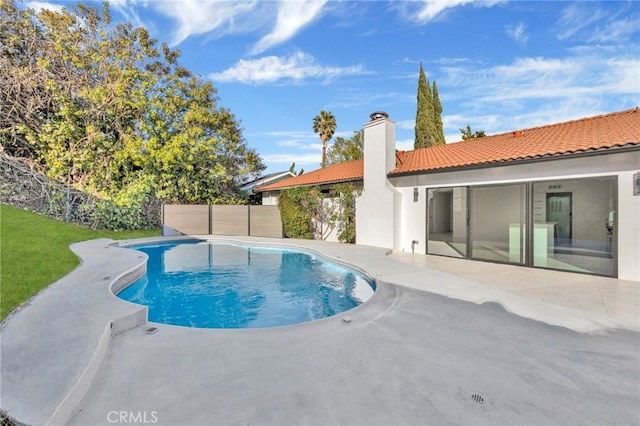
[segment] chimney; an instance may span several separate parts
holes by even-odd
[[[364,124],[364,171],[365,189],[368,184],[374,183],[377,185],[383,184],[387,181],[386,175],[396,167],[395,154],[395,122],[389,120],[389,115],[385,112],[381,111],[377,111],[370,114],[370,121]]]
[[[358,198],[356,213],[356,232],[357,244],[361,244],[389,248],[395,248],[395,229],[397,225],[395,221],[396,213],[400,206],[400,195],[387,179],[388,173],[396,167],[395,132],[395,122],[391,121],[387,112],[377,111],[370,115],[370,121],[364,124],[364,171],[363,194]]]

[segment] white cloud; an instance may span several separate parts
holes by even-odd
[[[637,16],[630,17],[626,17],[623,19],[610,21],[603,27],[597,29],[591,33],[591,36],[588,41],[590,42],[603,43],[608,43],[612,42],[617,43],[623,42],[639,32],[640,32],[640,16],[636,15]]]
[[[260,39],[252,50],[252,54],[258,54],[263,52],[274,46],[282,43],[290,39],[303,28],[321,16],[324,7],[328,0],[300,0],[296,1],[286,0],[281,0],[278,4],[278,10],[277,19],[273,31]]]
[[[474,93],[469,98],[469,104],[474,103],[483,109],[488,104],[497,104],[507,102],[516,102],[534,99],[558,99],[574,97],[601,96],[628,93],[632,93],[638,90],[637,70],[640,66],[640,59],[632,57],[609,59],[594,54],[582,56],[561,58],[519,58],[510,64],[481,69],[475,68],[442,68],[446,76],[443,85],[457,87],[456,93]]]
[[[322,149],[322,143],[310,143],[305,141],[297,140],[284,140],[282,141],[276,142],[276,146],[287,148],[293,148],[303,150],[307,150],[317,151]]]
[[[525,32],[525,26],[523,22],[520,22],[516,25],[510,25],[505,28],[505,33],[519,43],[524,44],[528,41],[528,36]]]
[[[319,151],[316,153],[309,153],[305,154],[295,153],[285,153],[265,154],[261,156],[265,163],[274,164],[282,164],[288,166],[295,162],[297,170],[302,166],[313,166],[308,170],[314,170],[318,168],[321,162],[321,152]]]
[[[35,9],[35,11],[48,10],[56,12],[61,12],[64,6],[65,5],[46,2],[35,1],[31,1],[26,3],[27,8]]]
[[[176,45],[193,35],[205,34],[223,28],[228,32],[233,32],[236,19],[242,17],[255,9],[259,1],[230,1],[208,0],[182,0],[180,1],[160,1],[152,3],[154,8],[164,15],[177,21],[178,27],[172,34],[172,45]],[[256,14],[251,18],[258,19],[260,15]]]
[[[414,144],[415,140],[413,139],[405,139],[401,140],[396,140],[396,149],[402,151],[406,151],[413,150],[414,148]]]
[[[572,37],[584,29],[603,19],[607,16],[607,12],[590,6],[589,4],[587,8],[577,2],[563,9],[560,19],[558,23],[557,36],[561,41]]]
[[[440,69],[444,77],[438,80],[441,88],[445,88],[452,103],[457,105],[456,114],[447,115],[446,106],[443,115],[444,129],[454,136],[455,130],[470,125],[473,130],[484,130],[488,134],[558,122],[599,114],[637,104],[640,85],[637,71],[640,67],[640,58],[630,53],[612,54],[607,50],[592,49],[579,51],[577,55],[561,58],[530,57],[517,59],[510,63],[489,67],[484,67],[473,64]]]
[[[426,0],[422,2],[422,6],[418,12],[414,15],[414,19],[420,22],[425,22],[431,20],[441,13],[447,9],[452,8],[466,4],[471,2],[474,0]]]
[[[421,0],[417,1],[403,1],[399,2],[399,8],[408,20],[414,21],[420,24],[424,24],[435,19],[439,16],[445,13],[448,9],[452,9],[469,4],[478,7],[492,7],[497,4],[503,2],[503,0],[484,0],[480,1],[476,0]]]
[[[396,127],[400,129],[411,130],[415,129],[415,119],[410,119],[412,120],[407,120],[397,121],[396,123]]]
[[[268,56],[252,60],[240,60],[230,68],[221,72],[209,74],[209,78],[216,82],[237,82],[245,84],[262,84],[273,83],[283,80],[291,80],[298,82],[309,79],[318,79],[327,82],[335,78],[343,76],[365,74],[364,68],[360,65],[344,67],[334,67],[317,64],[314,57],[303,52],[298,52],[288,57]]]
[[[293,139],[303,139],[312,137],[314,134],[310,131],[298,130],[300,131],[272,131],[254,132],[250,135],[255,136],[265,137],[263,136],[272,137],[285,137]]]
[[[132,22],[137,26],[141,26],[149,29],[152,25],[143,21],[140,17],[137,11],[134,6],[136,1],[120,0],[109,0],[109,6],[113,9],[120,13],[126,20]]]

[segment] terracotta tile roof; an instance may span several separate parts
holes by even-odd
[[[363,176],[363,160],[354,160],[303,173],[304,174],[254,189],[254,191],[260,192],[271,190],[277,190],[291,187],[302,186],[308,186],[349,181],[362,180]]]
[[[390,176],[502,163],[608,149],[619,147],[640,146],[640,109],[629,110],[495,135],[432,147],[408,151],[397,151],[397,167],[389,173]],[[363,160],[357,160],[319,169],[272,184],[256,188],[257,192],[299,186],[325,184],[359,180],[363,180]]]
[[[483,165],[586,152],[633,145],[640,146],[640,112],[637,108],[624,111],[544,126],[427,148],[404,152],[396,168],[389,175],[411,174],[418,172]]]

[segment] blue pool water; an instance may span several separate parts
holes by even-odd
[[[308,253],[285,249],[205,242],[187,243],[182,242],[139,246],[134,248],[148,254],[147,274],[116,295],[123,299],[149,307],[149,321],[199,328],[260,328],[294,324],[331,316],[349,310],[367,300],[373,293],[374,284],[363,274],[353,269]]]

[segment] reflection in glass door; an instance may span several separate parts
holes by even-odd
[[[428,204],[427,253],[455,257],[467,257],[467,187],[447,187],[447,188],[428,189]]]
[[[538,182],[533,184],[533,266],[610,276],[615,276],[616,202],[616,193],[617,183],[615,177],[605,176],[599,177]]]
[[[555,233],[556,245],[561,246],[570,246],[572,237],[572,193],[548,193],[546,197],[546,222],[555,224]]]
[[[526,234],[526,183],[471,188],[471,210],[470,230],[471,258],[519,264],[525,264]]]

